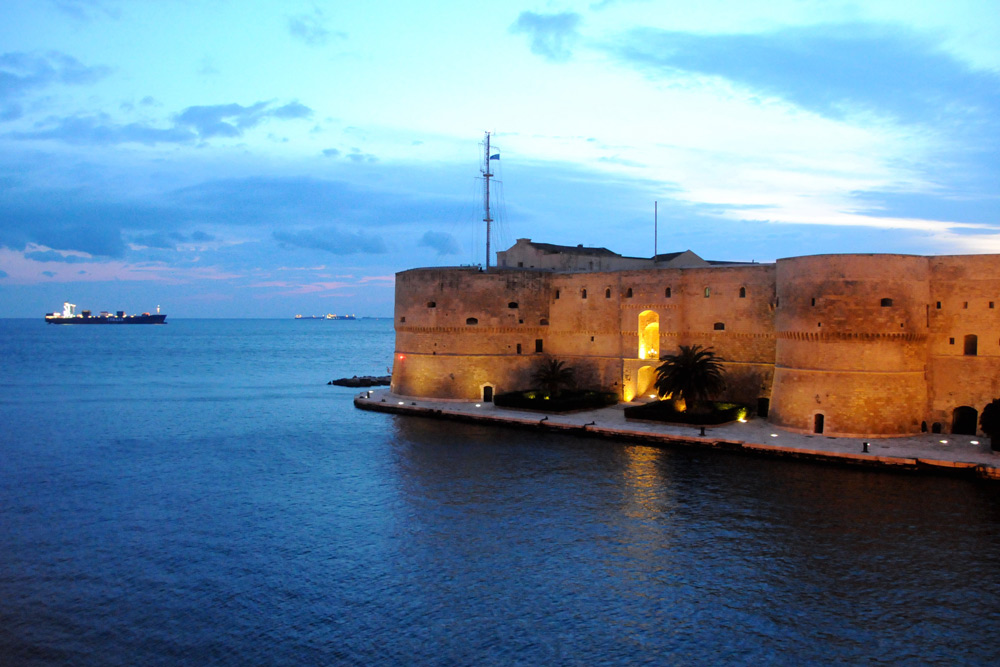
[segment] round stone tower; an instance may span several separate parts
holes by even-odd
[[[928,261],[925,257],[898,255],[818,255],[777,260],[776,274],[776,360],[769,420],[778,425],[799,432],[858,437],[918,433],[927,409],[926,369],[929,296]]]

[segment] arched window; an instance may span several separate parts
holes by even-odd
[[[610,288],[606,288],[605,294],[605,298],[608,299],[612,298],[611,297],[611,290]]]
[[[969,334],[964,337],[964,354],[967,356],[976,356],[977,354],[978,341],[977,336],[973,334]]]
[[[626,291],[626,298],[632,298],[633,296],[633,291],[631,287],[628,287]]]
[[[508,303],[508,308],[513,309],[517,309],[518,307],[518,302],[513,301]]]
[[[715,322],[714,325],[714,330],[718,331],[722,331],[725,330],[725,324],[722,322]]]
[[[582,289],[581,294],[582,299],[586,299],[587,297],[587,291],[586,289]]]
[[[824,423],[825,419],[823,413],[817,413],[814,417],[814,433],[818,434],[822,434],[824,431]]]
[[[638,359],[657,359],[659,352],[659,315],[654,311],[649,310],[641,312],[638,319],[638,332],[639,336],[638,355]]]
[[[891,307],[893,304],[893,300],[890,298],[882,298],[880,304],[881,307]]]
[[[474,317],[471,317],[467,318],[466,323],[468,325],[477,325],[478,323],[478,319]]]
[[[665,297],[667,298],[671,298],[672,294],[672,292],[671,287],[667,287],[665,290]]]
[[[555,296],[554,297],[555,299],[559,299],[560,297],[560,290],[557,289],[555,292]]]
[[[746,296],[746,288],[742,286],[741,286],[739,290],[739,298],[745,298]]]

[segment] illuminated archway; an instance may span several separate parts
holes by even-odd
[[[638,359],[659,359],[659,317],[657,313],[650,310],[640,312],[638,320],[638,335],[639,339],[638,348]]]
[[[642,366],[638,372],[636,384],[637,393],[637,397],[644,397],[656,394],[655,384],[656,374],[654,366]]]

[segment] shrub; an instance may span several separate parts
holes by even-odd
[[[631,419],[695,425],[717,425],[746,418],[749,413],[749,409],[746,405],[734,403],[705,401],[689,402],[687,409],[678,411],[672,401],[656,401],[649,403],[625,408],[625,415],[627,419]]]
[[[494,397],[494,404],[499,407],[534,410],[545,412],[563,412],[575,410],[596,409],[616,404],[618,400],[617,393],[592,390],[563,391],[556,397],[544,391],[532,390],[499,394]]]

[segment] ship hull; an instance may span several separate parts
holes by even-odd
[[[117,317],[118,316],[104,317],[97,316],[85,317],[46,317],[46,322],[53,324],[76,325],[81,324],[104,325],[149,324],[165,324],[166,314],[157,314],[155,315],[141,315]]]

